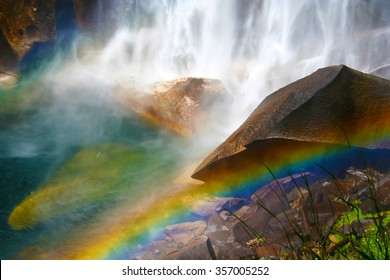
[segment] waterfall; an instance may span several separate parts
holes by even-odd
[[[374,72],[390,79],[390,2],[377,0],[131,0],[107,1],[99,0],[97,6],[97,34],[81,33],[71,39],[69,51],[59,46],[54,57],[38,66],[15,90],[16,97],[29,92],[28,99],[20,107],[32,104],[36,107],[34,112],[27,111],[20,115],[21,122],[0,131],[0,163],[5,170],[0,179],[5,210],[1,214],[1,226],[6,228],[0,242],[7,252],[1,258],[13,258],[21,252],[27,257],[60,258],[61,254],[75,251],[71,244],[80,244],[79,240],[92,240],[115,223],[129,226],[127,218],[144,206],[143,201],[158,203],[162,193],[161,186],[182,172],[181,167],[189,162],[196,163],[223,141],[240,125],[265,97],[274,91],[325,66],[343,64],[367,73]],[[183,77],[198,77],[219,79],[227,89],[229,100],[209,130],[184,143],[141,123],[119,106],[116,100],[115,89],[121,83],[130,83],[134,88],[149,89],[154,82],[167,81]],[[126,147],[116,147],[118,155],[131,147],[126,174],[116,180],[117,190],[106,182],[101,183],[105,192],[109,193],[109,200],[90,187],[85,194],[91,196],[74,205],[68,216],[66,202],[78,199],[68,196],[52,203],[43,202],[42,210],[53,211],[52,206],[64,207],[59,221],[49,215],[49,222],[24,231],[12,231],[6,221],[13,208],[26,197],[33,194],[73,157],[87,158],[91,154],[98,159],[101,154],[99,144],[117,142]],[[120,173],[115,166],[103,171]],[[142,170],[131,169],[136,161]],[[99,185],[104,178],[90,179]],[[66,185],[58,187],[58,192],[66,190]],[[77,194],[83,196],[83,192],[78,189]],[[123,236],[118,228],[117,234]]]
[[[127,1],[111,1],[109,7],[105,13],[115,17],[115,32],[102,54],[109,71],[126,73],[149,82],[187,76],[207,77],[221,79],[230,90],[236,101],[230,114],[234,114],[228,134],[239,125],[254,108],[269,94],[277,89],[322,67],[338,64],[343,64],[367,73],[390,63],[390,58],[387,52],[390,38],[390,4],[382,1],[322,0],[275,1],[257,0],[172,1]]]

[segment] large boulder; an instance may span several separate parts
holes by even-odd
[[[8,44],[14,54],[15,58],[11,57],[7,59],[13,61],[13,59],[21,60],[30,49],[35,42],[44,42],[55,38],[56,36],[55,0],[19,0],[15,1],[7,0],[0,0],[0,24],[1,30],[7,43],[2,43],[1,47],[7,47]],[[3,54],[3,49],[1,50],[0,57],[9,56],[9,50],[6,50]],[[0,58],[0,61],[5,60],[7,58]]]
[[[197,133],[207,124],[213,113],[213,106],[216,106],[223,101],[225,89],[222,83],[218,80],[198,78],[193,78],[183,78],[165,82],[156,83],[151,90],[151,94],[138,92],[136,88],[117,86],[116,91],[120,99],[120,102],[143,117],[167,128],[183,136],[191,136]]]
[[[388,108],[390,108],[390,81],[354,70],[342,65],[328,67],[320,69],[308,76],[280,89],[267,97],[235,132],[199,165],[192,178],[208,181],[215,179],[221,174],[231,174],[239,171],[244,167],[256,165],[266,165],[272,167],[281,162],[294,163],[297,158],[303,159],[308,156],[307,151],[313,151],[317,154],[324,154],[349,145],[368,148],[390,148],[390,121]]]

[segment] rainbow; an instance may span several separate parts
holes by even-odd
[[[122,259],[130,257],[130,252],[134,251],[137,246],[155,238],[164,226],[168,225],[187,218],[192,204],[208,195],[217,195],[221,196],[233,194],[237,195],[250,194],[266,182],[272,180],[268,168],[272,170],[277,174],[285,174],[289,172],[298,172],[309,166],[315,166],[316,163],[333,165],[344,158],[360,156],[360,149],[337,145],[327,145],[319,143],[302,143],[293,149],[292,145],[276,145],[269,151],[272,156],[260,164],[249,164],[237,174],[219,174],[219,178],[223,179],[201,185],[185,185],[164,188],[160,193],[143,198],[132,204],[122,203],[95,218],[89,223],[80,227],[55,249],[33,250],[33,255],[29,254],[30,250],[26,250],[20,254],[19,258],[58,259]],[[375,152],[374,159],[388,164],[389,152],[382,152],[385,150],[372,150],[366,149],[365,152]],[[377,141],[386,141],[389,137],[386,138]]]

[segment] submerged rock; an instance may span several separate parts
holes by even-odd
[[[39,223],[58,217],[64,214],[71,214],[83,207],[88,207],[102,200],[108,201],[113,194],[121,188],[128,188],[132,178],[131,167],[142,162],[143,156],[140,152],[123,145],[115,144],[103,144],[98,146],[83,149],[71,160],[60,169],[40,188],[29,195],[18,205],[13,210],[9,217],[8,222],[14,229],[18,230],[29,227],[32,227]]]
[[[120,94],[121,103],[125,103],[125,106],[136,112],[143,117],[169,129],[183,136],[192,136],[203,129],[215,113],[213,112],[214,106],[220,105],[223,100],[226,90],[219,80],[196,78],[183,78],[165,82],[160,82],[153,85],[152,94],[143,93],[134,88],[130,88],[117,87],[117,90]]]
[[[217,180],[222,176],[240,171],[248,166],[259,165],[277,166],[282,162],[287,164],[295,162],[297,158],[303,158],[309,154],[325,154],[350,145],[369,148],[389,148],[390,122],[389,112],[390,104],[390,81],[354,70],[342,65],[324,68],[273,93],[267,97],[238,129],[200,164],[192,176],[196,179],[207,181]]]

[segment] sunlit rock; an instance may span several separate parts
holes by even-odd
[[[208,237],[204,235],[195,238],[191,241],[184,247],[178,250],[166,255],[163,259],[168,260],[202,260],[217,259],[212,245]]]
[[[219,213],[214,213],[208,220],[208,226],[206,230],[206,234],[209,238],[219,259],[223,259],[227,257],[225,256],[229,250],[226,250],[226,247],[230,244],[234,242],[234,238],[232,230],[234,223],[236,220],[228,211],[223,211]]]
[[[232,211],[238,209],[249,201],[245,199],[230,197],[215,197],[207,196],[202,199],[197,201],[192,205],[191,212],[192,212],[200,216],[208,217],[212,215],[213,213],[221,211],[226,209]]]
[[[165,229],[165,234],[166,236],[171,238],[175,243],[180,244],[183,246],[188,244],[191,240],[200,235],[204,233],[207,227],[207,223],[205,221],[199,220],[197,220],[199,221],[176,224],[168,226]]]
[[[166,82],[160,82],[153,85],[152,94],[144,94],[137,89],[128,87],[123,94],[123,87],[116,88],[120,95],[121,101],[129,108],[145,118],[151,121],[167,128],[183,136],[192,136],[203,129],[217,112],[213,112],[214,107],[223,101],[224,95],[226,91],[222,83],[218,80],[198,78],[184,78]]]
[[[390,81],[354,70],[342,65],[324,68],[275,92],[267,97],[238,129],[223,143],[201,163],[193,175],[194,178],[209,181],[216,178],[218,174],[234,172],[246,166],[257,164],[275,167],[281,163],[293,163],[297,158],[303,159],[310,154],[325,154],[349,145],[370,148],[389,148],[390,122],[389,112],[390,104]]]
[[[14,208],[8,220],[9,224],[15,229],[22,229],[28,227],[32,227],[39,223],[76,210],[81,207],[85,207],[92,203],[96,203],[102,199],[109,200],[111,193],[115,193],[119,188],[128,186],[131,178],[128,178],[128,167],[139,163],[142,159],[142,154],[125,146],[112,144],[104,144],[82,150],[71,160],[60,169],[56,173],[53,177],[46,182],[41,188],[33,192]],[[128,183],[121,185],[119,183],[125,181]]]
[[[277,259],[281,258],[282,254],[281,253],[281,246],[278,244],[270,244],[272,245],[262,246],[256,248],[256,254],[261,257],[267,259]]]
[[[171,258],[174,256],[178,257],[178,252],[187,256],[187,258],[191,258],[192,251],[195,254],[206,253],[206,256],[200,258],[209,258],[209,252],[207,247],[197,246],[203,244],[203,242],[198,243],[199,238],[204,241],[204,233],[207,226],[206,222],[202,220],[195,221],[170,225],[165,228],[164,239],[154,241],[144,246],[146,248],[132,255],[132,259],[145,259],[149,260]],[[193,250],[195,243],[198,249]]]
[[[7,73],[0,72],[0,89],[3,88],[7,89],[12,87],[15,86],[18,80],[17,74]]]
[[[19,0],[15,1],[7,0],[2,0],[0,4],[0,23],[1,29],[6,39],[17,59],[21,60],[30,49],[35,42],[43,42],[56,38],[55,0],[46,1],[40,0],[26,1],[28,0]],[[0,56],[4,55],[2,52]]]

